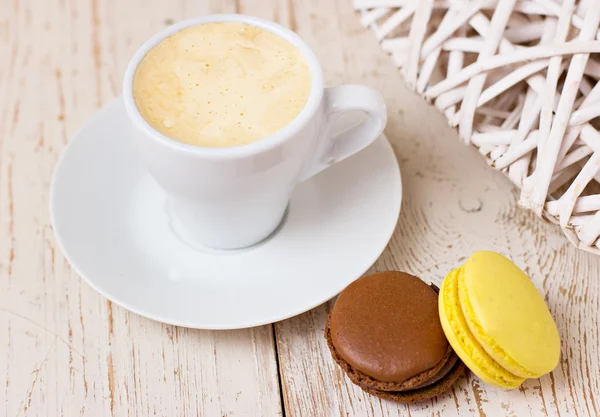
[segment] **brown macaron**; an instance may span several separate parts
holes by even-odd
[[[411,403],[427,400],[444,392],[464,373],[465,367],[451,348],[443,332],[438,313],[438,300],[437,287],[429,286],[419,279],[407,273],[392,271],[365,276],[350,284],[339,296],[329,316],[325,330],[325,336],[334,359],[346,373],[352,382],[371,394],[398,402]]]

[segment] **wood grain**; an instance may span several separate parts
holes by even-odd
[[[141,42],[171,21],[204,13],[234,11],[232,1],[193,1],[169,2],[78,0],[4,1],[0,5],[0,203],[0,378],[3,383],[0,393],[0,416],[181,416],[185,415],[228,416],[281,415],[281,409],[272,326],[229,332],[199,331],[163,325],[137,316],[105,300],[84,283],[71,269],[57,248],[49,222],[48,205],[49,185],[55,163],[69,139],[97,108],[119,93],[122,73],[130,56]]]
[[[399,224],[389,247],[371,270],[401,269],[439,284],[445,275],[473,252],[480,249],[492,249],[508,255],[529,274],[546,299],[557,321],[562,337],[562,361],[555,372],[538,380],[527,381],[520,390],[505,391],[486,386],[471,376],[462,379],[450,393],[425,403],[408,407],[370,397],[349,382],[333,363],[322,334],[330,306],[322,306],[302,315],[275,325],[286,413],[291,416],[321,415],[378,416],[476,415],[481,416],[598,415],[600,392],[598,383],[600,372],[598,340],[600,332],[600,259],[572,248],[557,228],[516,207],[518,194],[503,176],[489,169],[473,150],[459,144],[455,132],[447,127],[442,115],[403,87],[401,79],[372,36],[362,30],[347,1],[338,0],[330,2],[285,2],[286,7],[293,7],[300,35],[308,41],[321,59],[330,84],[358,82],[375,87],[385,95],[388,106],[389,123],[385,133],[393,144],[403,172],[404,198]]]
[[[0,314],[0,405],[0,416],[198,416],[408,416],[594,416],[600,414],[600,259],[573,249],[556,228],[517,208],[517,193],[503,176],[488,169],[473,149],[461,146],[441,115],[403,88],[401,79],[370,33],[361,28],[348,0],[183,0],[179,1],[141,0],[6,0],[0,4]],[[510,256],[529,273],[549,304],[562,334],[562,361],[555,372],[509,393],[485,386],[472,376],[462,378],[450,393],[425,403],[408,407],[370,397],[349,382],[332,361],[322,334],[329,304],[275,325],[230,332],[197,331],[159,324],[134,315],[100,297],[77,277],[56,247],[47,212],[49,187],[54,165],[69,139],[102,104],[119,94],[122,73],[131,54],[143,40],[169,23],[202,14],[236,11],[272,19],[299,32],[321,58],[328,84],[358,82],[373,86],[383,93],[389,106],[388,134],[403,168],[404,200],[400,221],[388,248],[371,270],[402,269],[439,284],[445,274],[477,249],[495,249]]]

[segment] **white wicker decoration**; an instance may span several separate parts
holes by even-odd
[[[360,13],[362,24],[373,30],[383,48],[400,68],[407,85],[445,113],[450,125],[458,128],[460,139],[477,147],[491,166],[504,172],[521,190],[520,204],[561,226],[568,239],[579,248],[600,254],[600,58],[600,0],[354,0],[354,6]]]

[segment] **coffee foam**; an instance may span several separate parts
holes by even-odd
[[[165,39],[146,54],[136,70],[133,86],[134,99],[141,114],[154,128],[169,137],[181,142],[204,147],[230,147],[246,145],[267,137],[287,125],[300,113],[307,101],[311,87],[311,75],[309,67],[301,53],[295,46],[266,30],[242,23],[208,23],[184,29]]]

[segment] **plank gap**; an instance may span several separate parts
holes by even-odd
[[[277,331],[274,323],[271,324],[273,337],[273,341],[275,353],[275,359],[277,370],[277,377],[281,407],[282,417],[286,417],[286,405],[285,398],[283,390],[283,381],[282,370],[280,364],[280,359],[278,346],[277,339]]]

